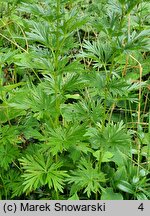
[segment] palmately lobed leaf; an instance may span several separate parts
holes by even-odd
[[[24,184],[23,182],[24,187],[24,191],[31,191],[36,189],[47,184],[49,184],[48,185],[50,189],[53,188],[57,191],[57,190],[63,192],[64,178],[68,177],[68,173],[67,175],[66,171],[60,170],[62,165],[62,163],[53,163],[53,160],[47,157],[45,159],[44,155],[38,153],[34,156],[28,155],[27,156],[20,159],[19,160],[24,170],[24,174],[22,174],[22,178],[24,178]]]
[[[73,186],[71,187],[76,187],[78,192],[80,189],[84,189],[84,193],[87,193],[87,196],[90,197],[92,192],[94,192],[95,193],[100,191],[101,187],[101,183],[106,181],[105,176],[105,175],[103,172],[99,171],[99,167],[93,168],[91,162],[86,160],[85,158],[82,158],[79,165],[78,164],[78,169],[74,172],[75,171],[71,171],[71,176],[66,180],[70,183],[73,183]]]

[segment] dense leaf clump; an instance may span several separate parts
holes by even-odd
[[[40,1],[34,0],[23,1],[14,0],[0,1],[0,124],[0,199],[113,199],[134,199],[150,199],[150,107],[149,92],[150,88],[149,71],[150,63],[149,59],[150,45],[150,23],[149,18],[150,2],[143,0],[132,1],[128,0],[93,0],[79,1],[49,0]]]

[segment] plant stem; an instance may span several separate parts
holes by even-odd
[[[137,129],[139,128],[141,120],[141,99],[142,89],[141,85],[142,81],[142,71],[143,69],[139,61],[131,55],[130,56],[131,58],[138,63],[139,67],[139,73],[140,77],[139,84],[140,84],[139,88],[138,103],[138,118],[137,123],[138,121]],[[140,163],[141,158],[140,160],[141,157],[140,154],[141,144],[139,139],[138,146],[138,173],[139,175]]]
[[[141,97],[142,89],[141,85],[142,81],[142,73],[143,69],[139,61],[131,55],[129,56],[138,63],[139,67],[139,73],[140,77],[139,84],[140,84],[139,89],[138,104],[138,122],[140,125],[141,118],[140,120],[141,116],[140,118],[141,112]]]
[[[56,5],[57,3],[56,10],[56,20],[57,18],[56,26],[57,30],[56,28],[56,42],[55,59],[55,69],[54,73],[55,87],[55,98],[56,102],[55,105],[56,109],[56,113],[55,122],[57,128],[59,121],[59,116],[60,104],[58,96],[58,88],[59,88],[58,84],[58,80],[59,64],[59,52],[60,54],[59,47],[60,49],[59,44],[60,46],[59,39],[59,26],[60,18],[59,20],[60,12],[60,0],[57,0]],[[56,191],[56,199],[59,200],[59,191]],[[57,164],[58,158],[58,154],[56,154],[55,157],[55,161]]]
[[[60,109],[58,94],[58,81],[57,77],[58,78],[59,62],[59,24],[60,18],[59,20],[60,12],[60,0],[57,0],[56,13],[56,20],[57,18],[56,25],[56,43],[55,58],[55,70],[54,74],[55,86],[55,97],[56,103],[55,101],[56,113],[55,124],[58,125],[59,117],[59,107]]]

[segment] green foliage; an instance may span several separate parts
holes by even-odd
[[[104,200],[123,200],[123,196],[119,193],[114,193],[112,188],[107,188],[102,194],[101,199]]]
[[[102,148],[115,150],[120,149],[118,150],[125,149],[129,149],[130,145],[130,138],[129,134],[126,134],[123,122],[119,122],[121,123],[113,124],[107,124],[105,128],[104,127],[103,129],[101,124],[97,124],[97,129],[95,128],[90,127],[87,132],[86,135],[90,136],[91,144],[92,146],[93,144],[95,148]]]
[[[87,193],[88,198],[89,197],[91,196],[91,192],[95,193],[99,192],[102,186],[101,187],[101,182],[106,182],[104,173],[99,170],[98,166],[97,165],[94,169],[91,164],[90,161],[86,161],[85,159],[81,159],[79,166],[78,164],[78,169],[75,171],[71,171],[72,175],[69,179],[69,183],[75,183],[72,185],[72,189],[73,188],[71,192],[78,191],[84,189],[83,193]]]
[[[24,182],[23,185],[25,185],[24,190],[25,191],[30,191],[34,189],[34,190],[48,183],[49,189],[54,188],[56,192],[57,191],[63,191],[63,186],[64,182],[63,178],[67,176],[66,171],[64,171],[60,170],[60,169],[62,165],[60,162],[54,163],[53,164],[53,160],[49,157],[43,158],[45,157],[41,154],[38,154],[38,152],[35,156],[27,155],[27,156],[20,159],[20,162],[25,172],[22,176],[24,178]]]
[[[138,0],[85,1],[43,0],[17,1],[8,0],[0,2],[0,123],[0,199],[65,199],[69,200],[90,199],[118,200],[133,199],[150,199],[150,121],[149,92],[150,88],[149,71],[149,47],[150,41],[149,14],[150,2]]]

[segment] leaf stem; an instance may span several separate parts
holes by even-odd
[[[140,78],[139,82],[140,84],[139,88],[138,103],[138,117],[137,121],[138,123],[137,128],[139,128],[141,120],[141,99],[142,89],[141,85],[142,81],[142,71],[143,69],[140,63],[136,58],[131,55],[130,56],[131,58],[138,63],[139,67],[139,72]],[[140,157],[141,144],[139,139],[138,146],[138,172],[139,174],[140,165],[141,155]]]
[[[55,58],[55,71],[54,75],[55,85],[55,96],[56,104],[55,102],[56,109],[56,113],[55,124],[58,125],[59,115],[59,105],[58,90],[58,71],[59,67],[58,69],[59,59],[59,23],[60,19],[59,21],[60,11],[60,0],[57,0],[56,13],[56,20],[57,18],[56,25],[56,43]]]

